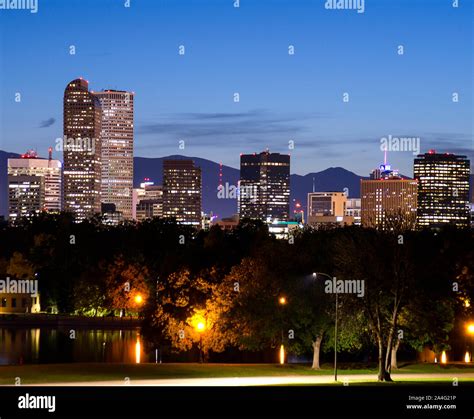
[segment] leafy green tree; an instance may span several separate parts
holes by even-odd
[[[413,278],[414,269],[412,255],[412,245],[408,238],[408,234],[402,235],[401,240],[399,235],[366,229],[352,230],[350,234],[342,234],[335,243],[335,263],[338,272],[337,279],[363,281],[365,289],[364,297],[360,298],[356,296],[352,297],[353,305],[363,311],[378,348],[378,381],[391,381],[391,353],[395,342],[399,316],[403,307],[410,298],[410,292],[414,289]]]
[[[290,350],[297,354],[303,354],[307,353],[309,348],[312,348],[313,354],[312,369],[320,369],[320,357],[323,339],[334,325],[334,296],[324,293],[324,286],[319,280],[317,281],[311,276],[296,278],[293,282],[288,301],[288,305],[291,331],[293,331],[293,338],[290,342]]]
[[[228,289],[232,287],[237,290],[231,309],[226,314],[225,321],[229,328],[238,334],[237,344],[241,349],[260,350],[269,344],[274,347],[280,342],[282,325],[277,321],[278,301],[281,288],[278,284],[278,278],[272,276],[265,266],[250,258],[244,258],[241,263],[233,268],[225,280],[225,285]]]
[[[75,311],[79,314],[95,317],[99,315],[104,315],[108,311],[106,307],[106,287],[104,274],[100,268],[97,267],[82,274],[78,281],[76,281],[73,291]]]

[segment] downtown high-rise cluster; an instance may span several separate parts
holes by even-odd
[[[293,214],[290,209],[290,155],[267,151],[240,155],[240,179],[236,194],[238,213],[233,217],[217,221],[202,213],[202,171],[191,159],[168,159],[163,161],[163,185],[156,185],[147,178],[138,188],[134,188],[134,92],[115,90],[90,91],[88,81],[79,77],[66,85],[63,101],[63,137],[55,149],[63,152],[63,163],[53,159],[51,147],[48,159],[41,159],[32,151],[8,160],[8,182],[9,220],[14,223],[18,219],[42,212],[70,212],[78,222],[101,213],[104,223],[114,225],[127,220],[141,221],[155,217],[174,218],[178,223],[206,229],[213,221],[224,228],[232,228],[243,218],[260,220],[268,224],[270,231],[280,237],[285,237],[292,228],[302,227],[303,223],[315,228],[325,228],[352,224],[385,229],[437,227],[448,224],[463,228],[470,227],[469,185],[470,163],[467,157],[432,151],[418,156],[414,161],[414,179],[405,178],[385,162],[372,172],[369,179],[361,179],[360,198],[350,197],[348,188],[340,191],[308,191],[306,218],[302,205],[296,201]]]
[[[102,212],[102,205],[112,205],[125,219],[132,218],[134,116],[133,102],[134,94],[130,92],[109,90],[96,93],[89,91],[88,82],[81,78],[69,82],[64,93],[64,135],[62,144],[64,161],[64,210],[73,213],[78,221]]]
[[[370,173],[370,178],[360,180],[360,199],[349,199],[346,192],[315,192],[308,194],[308,223],[316,227],[323,225],[344,225],[359,224],[364,227],[377,228],[388,230],[434,228],[439,228],[445,225],[453,225],[460,228],[470,227],[470,163],[467,157],[448,153],[438,153],[431,149],[428,153],[418,155],[414,161],[414,179],[403,177],[386,162]]]
[[[198,227],[201,223],[201,170],[190,160],[165,160],[163,171],[164,184],[160,187],[146,180],[139,188],[133,189],[134,155],[134,93],[116,90],[90,91],[88,80],[80,78],[69,82],[64,92],[63,109],[63,137],[56,147],[63,155],[63,163],[52,159],[50,147],[49,159],[38,158],[36,152],[30,151],[20,157],[8,159],[9,207],[9,220],[14,223],[17,219],[44,212],[59,212],[63,210],[72,214],[77,222],[101,214],[105,224],[117,224],[122,221],[135,219],[139,221],[154,217],[174,217],[178,222]]]

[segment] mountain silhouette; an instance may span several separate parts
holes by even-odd
[[[217,193],[220,180],[219,174],[222,173],[222,185],[237,185],[240,173],[238,169],[217,163],[203,158],[177,155],[156,158],[134,157],[134,187],[138,187],[147,177],[157,185],[162,185],[162,173],[163,159],[191,159],[202,169],[203,211],[207,213],[211,212],[220,218],[230,216],[237,213],[237,199],[219,199]],[[344,191],[346,187],[350,198],[360,198],[360,178],[366,178],[340,167],[332,167],[322,171],[301,175],[294,174],[290,176],[291,196],[291,211],[293,211],[295,202],[299,202],[303,207],[306,213],[307,194],[313,190],[313,184],[315,191]],[[6,215],[7,211],[7,159],[20,156],[18,154],[0,151],[0,215]],[[474,175],[471,175],[471,190],[474,179]]]

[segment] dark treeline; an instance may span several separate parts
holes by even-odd
[[[430,348],[437,353],[450,349],[463,332],[462,327],[472,316],[474,297],[474,238],[472,232],[448,228],[439,232],[423,231],[386,232],[355,227],[320,230],[302,229],[287,240],[278,240],[270,236],[264,223],[243,220],[234,231],[224,232],[218,227],[199,232],[170,220],[159,219],[110,227],[95,218],[77,225],[68,214],[39,216],[16,226],[3,225],[0,230],[0,275],[23,279],[38,279],[42,307],[56,307],[59,312],[93,316],[139,314],[144,318],[144,330],[151,345],[184,353],[201,344],[205,357],[240,351],[273,351],[276,355],[281,344],[292,354],[313,354],[313,368],[319,368],[320,353],[332,351],[334,339],[335,295],[327,276],[312,273],[324,273],[359,289],[357,293],[347,293],[347,288],[338,290],[339,350],[365,358],[363,354],[374,353],[378,362],[380,380],[390,380],[391,369],[397,367],[397,351]]]

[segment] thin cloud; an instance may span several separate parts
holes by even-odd
[[[137,133],[143,135],[152,135],[161,134],[170,135],[176,138],[182,138],[205,137],[214,138],[213,143],[219,138],[227,142],[232,141],[232,137],[269,135],[307,132],[308,128],[303,124],[304,120],[321,116],[316,115],[288,116],[283,117],[261,110],[253,110],[248,112],[234,113],[183,113],[161,118],[161,121],[140,124],[137,128]]]
[[[50,118],[41,122],[40,123],[39,128],[46,128],[52,126],[56,121],[56,119],[54,118]]]
[[[464,155],[473,155],[474,151],[474,143],[471,135],[460,133],[428,133],[423,137],[421,137],[421,141],[423,152],[425,152],[429,149],[434,149],[438,152],[449,152]]]

